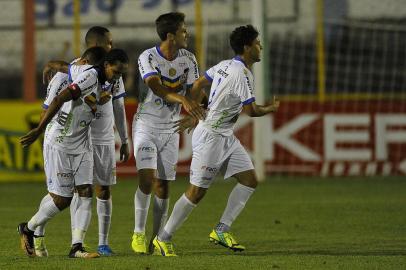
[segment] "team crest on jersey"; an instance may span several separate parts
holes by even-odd
[[[175,76],[177,72],[176,73],[176,69],[172,68],[170,68],[169,71],[169,75],[171,76]]]

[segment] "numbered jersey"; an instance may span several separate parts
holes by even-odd
[[[42,106],[44,110],[45,109],[48,109],[49,106],[55,97],[63,90],[67,87],[69,83],[68,76],[66,73],[57,72],[53,77],[49,83],[47,89],[47,93],[46,98]],[[50,128],[53,124],[57,117],[57,115],[55,115],[48,125],[45,131],[44,138],[44,142],[48,141],[47,140],[48,133]]]
[[[197,63],[194,55],[190,52],[184,49],[180,49],[176,58],[171,61],[165,59],[158,46],[145,50],[138,59],[139,71],[143,81],[150,76],[159,76],[162,82],[168,89],[181,95],[185,95],[187,88],[192,86],[193,83],[199,76]],[[140,103],[137,112],[134,117],[134,122],[141,125],[145,128],[157,130],[162,133],[171,133],[174,131],[173,126],[173,122],[178,119],[181,107],[181,105],[168,103],[158,96],[154,94],[152,90],[148,89],[145,93],[140,93]]]
[[[229,60],[225,60],[214,66],[205,72],[205,77],[212,82],[209,98],[208,112],[205,120],[199,123],[212,132],[221,134],[225,136],[229,136],[233,134],[233,129],[235,124],[242,109],[243,105],[249,104],[255,101],[255,98],[253,92],[253,76],[250,70],[245,65],[241,58],[237,57]]]
[[[96,145],[109,145],[114,144],[115,137],[114,136],[114,118],[112,101],[101,104],[97,104],[97,111],[95,115],[95,119],[91,122],[91,133],[92,143]],[[101,86],[101,93],[108,94],[112,96],[112,100],[120,98],[124,98],[126,94],[122,77],[116,81],[112,84],[106,81],[104,85]],[[86,65],[70,65],[69,70],[69,78],[71,82],[81,73],[85,70],[90,68],[92,66]],[[100,98],[98,95],[98,99]]]
[[[90,151],[91,142],[90,139],[90,129],[89,127],[97,112],[97,107],[98,97],[100,94],[100,84],[99,79],[100,75],[96,69],[92,68],[79,74],[71,85],[73,100],[64,103],[57,116],[56,120],[50,125],[46,140],[56,148],[64,152],[71,154],[78,154]]]

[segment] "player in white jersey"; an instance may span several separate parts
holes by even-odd
[[[44,224],[69,205],[73,194],[74,185],[79,192],[91,188],[93,171],[93,157],[91,149],[90,131],[89,127],[97,112],[97,103],[110,101],[103,98],[101,87],[106,81],[113,82],[119,78],[128,68],[128,58],[125,52],[119,49],[114,49],[107,54],[101,66],[91,68],[79,75],[69,87],[59,93],[54,99],[37,127],[21,138],[20,143],[26,148],[37,139],[51,119],[58,113],[58,117],[48,132],[45,154],[45,172],[47,177],[48,193],[43,199],[38,211],[29,221],[19,224],[18,231],[20,235],[21,247],[29,257],[35,256],[33,235],[36,227]],[[100,254],[86,252],[82,246],[84,234],[88,227],[90,218],[87,204],[82,204],[77,211],[75,218],[78,225],[82,230],[80,234],[76,235],[75,243],[69,253],[70,258],[95,258]]]
[[[256,105],[253,90],[253,76],[250,69],[254,63],[260,61],[260,52],[262,48],[258,36],[257,30],[251,25],[237,27],[230,35],[230,44],[236,54],[235,58],[223,61],[211,68],[193,84],[192,95],[199,95],[203,87],[211,85],[208,107],[208,111],[206,119],[200,122],[194,131],[192,139],[193,154],[190,175],[190,184],[187,190],[175,204],[172,212],[164,228],[153,241],[155,247],[162,256],[176,256],[171,241],[172,235],[183,223],[199,201],[203,198],[217,173],[221,170],[225,178],[234,177],[239,181],[229,196],[228,202],[220,221],[210,234],[209,239],[235,251],[241,251],[246,248],[239,244],[229,232],[232,223],[242,210],[257,185],[257,179],[253,165],[247,152],[233,133],[233,128],[243,108],[251,117],[258,117],[277,110],[280,101],[274,100],[272,104],[265,106]]]
[[[91,134],[93,146],[94,172],[94,180],[97,202],[97,209],[99,229],[99,243],[98,250],[99,254],[108,256],[112,254],[112,250],[108,244],[108,237],[111,220],[112,210],[112,203],[110,186],[116,184],[116,175],[115,148],[113,124],[115,124],[121,140],[120,155],[120,160],[124,162],[128,160],[129,154],[127,124],[124,103],[125,90],[122,78],[114,83],[113,94],[113,101],[109,102],[102,106],[98,106],[98,112],[95,119],[91,125]],[[87,48],[98,46],[104,47],[106,51],[110,51],[113,45],[112,36],[107,28],[99,26],[94,26],[89,29],[85,38]],[[72,237],[76,233],[75,214],[79,206],[79,195],[75,191],[70,207],[71,217]],[[44,69],[44,82],[49,77],[50,69],[63,70],[68,73],[68,65],[62,61],[51,61],[51,64]],[[82,195],[91,199],[92,193],[91,190]],[[108,82],[105,87],[106,89],[110,87]],[[115,114],[113,119],[111,111]]]
[[[140,254],[147,253],[145,229],[152,191],[154,191],[153,223],[152,240],[166,220],[169,200],[169,181],[175,180],[179,145],[179,135],[175,131],[174,125],[179,116],[181,104],[192,117],[203,119],[203,109],[195,102],[186,97],[187,92],[195,80],[199,77],[198,68],[195,57],[192,53],[186,50],[188,35],[185,23],[185,14],[176,12],[160,15],[156,20],[156,28],[161,41],[159,45],[146,50],[139,56],[138,63],[141,76],[148,88],[147,93],[141,96],[137,112],[134,117],[133,128],[134,152],[138,174],[139,184],[134,197],[135,217],[135,223],[131,246],[134,252]],[[151,242],[149,252],[152,251],[153,246]]]
[[[54,98],[63,90],[68,87],[69,81],[69,77],[67,73],[59,72],[54,75],[54,76],[48,85],[46,98],[43,104],[43,110],[41,118],[45,113]],[[87,49],[79,60],[77,64],[89,64],[94,65],[99,63],[105,56],[106,52],[103,48],[99,47],[92,47],[94,48]],[[45,243],[45,225],[43,226],[38,226],[34,233],[34,243],[36,256],[41,257],[48,257],[48,252]],[[43,156],[46,157],[46,151],[47,147],[48,135],[49,131],[54,124],[55,120],[57,119],[57,115],[55,115],[47,126],[45,131],[44,138],[44,151]]]

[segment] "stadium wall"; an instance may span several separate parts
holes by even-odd
[[[314,101],[283,101],[278,113],[264,117],[265,159],[267,174],[340,176],[359,175],[406,175],[406,110],[403,100],[399,101],[347,101],[319,103]],[[22,149],[19,143],[19,138],[38,123],[41,103],[28,104],[20,102],[0,102],[0,112],[4,117],[0,124],[0,181],[37,180],[44,180],[43,168],[42,141],[37,141],[27,149]],[[252,119],[242,114],[236,125],[236,134],[250,154],[253,148]],[[180,151],[177,171],[184,176],[188,173],[191,159],[191,134],[182,134],[180,142]],[[118,164],[117,172],[119,176],[136,176],[135,170],[132,143],[130,139],[131,159],[127,162]],[[137,107],[135,102],[129,101],[126,105],[127,120],[130,132],[133,115]],[[116,140],[117,158],[119,157],[119,137],[116,133]],[[292,110],[292,108],[302,108],[299,110]]]

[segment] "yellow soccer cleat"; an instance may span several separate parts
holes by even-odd
[[[145,254],[147,253],[146,240],[145,233],[141,232],[134,232],[133,236],[132,237],[132,241],[131,245],[134,252],[138,254]]]
[[[244,251],[245,247],[239,244],[238,243],[236,239],[234,238],[230,232],[219,232],[215,230],[214,230],[210,233],[209,238],[210,242],[212,242],[216,244],[219,244],[234,251]]]
[[[34,244],[35,252],[37,257],[48,257],[48,252],[45,243],[45,237],[43,236],[39,237],[34,237]]]
[[[153,241],[153,246],[154,244],[155,250],[154,255],[159,255],[168,257],[173,256],[177,256],[175,253],[173,244],[171,242],[167,242],[159,241],[156,236]]]

